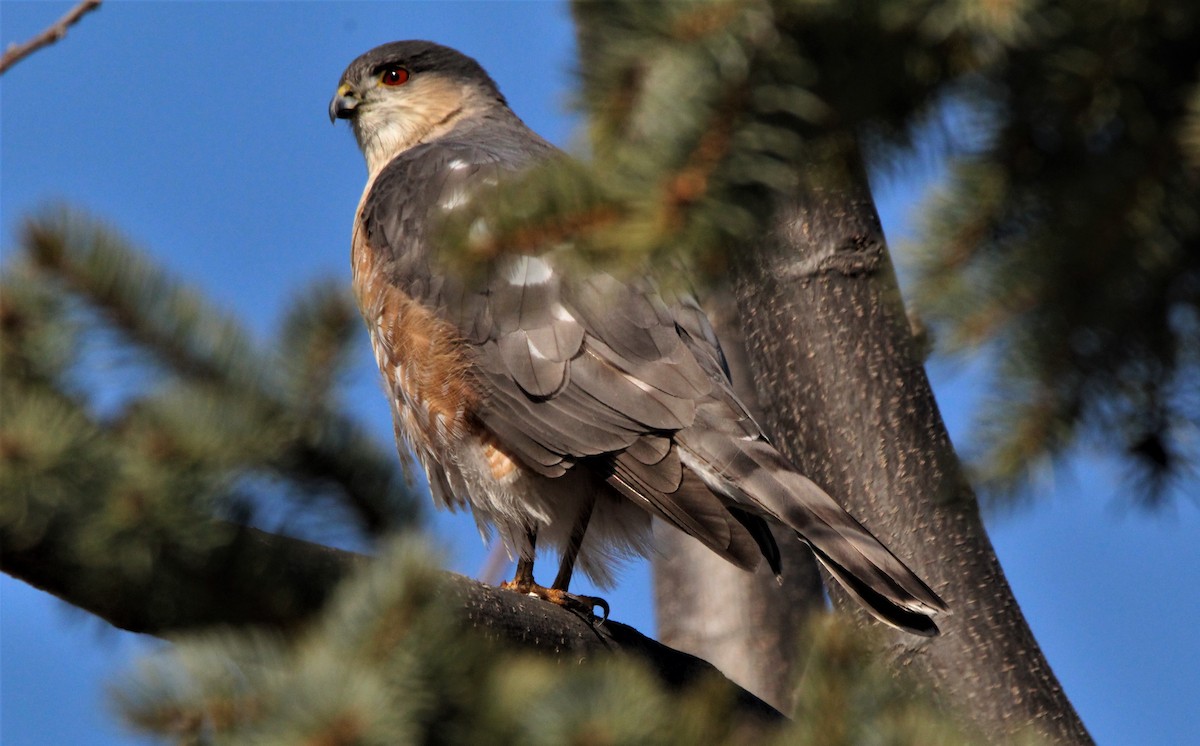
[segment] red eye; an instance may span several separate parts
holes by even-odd
[[[382,72],[380,80],[383,85],[390,86],[399,86],[405,84],[409,78],[409,74],[408,70],[402,67],[392,67],[386,69]]]

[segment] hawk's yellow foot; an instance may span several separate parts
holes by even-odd
[[[538,598],[559,606],[576,613],[585,614],[590,618],[598,618],[602,622],[606,621],[610,613],[610,608],[606,600],[598,597],[573,594],[564,590],[542,586],[532,581],[524,582],[516,579],[502,583],[499,587],[503,589]],[[597,615],[594,611],[598,608],[602,611],[602,615]]]
[[[536,597],[564,608],[575,613],[586,614],[590,620],[596,618],[595,609],[600,608],[604,615],[599,618],[601,622],[607,621],[610,611],[608,603],[602,598],[569,593],[564,586],[569,582],[570,572],[561,568],[553,587],[541,586],[534,581],[532,560],[520,559],[518,563],[514,579],[500,584],[500,588],[525,595]],[[574,561],[573,552],[564,560]]]

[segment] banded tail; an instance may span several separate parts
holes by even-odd
[[[710,489],[733,500],[742,509],[771,516],[796,532],[835,579],[877,619],[894,627],[925,637],[940,634],[933,617],[948,610],[943,600],[860,523],[813,482],[800,474],[766,440],[745,438],[699,426],[679,432],[676,437],[683,463],[701,477]]]

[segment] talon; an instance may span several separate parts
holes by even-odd
[[[596,608],[600,608],[604,614],[600,619],[600,623],[606,622],[610,613],[610,609],[608,603],[603,599],[598,597],[584,596],[577,596],[581,600],[586,601],[589,607],[588,612],[595,619],[597,615],[593,612]]]
[[[533,593],[527,585],[517,580],[513,580],[511,581],[505,581],[499,584],[500,589],[517,593],[523,595],[536,596],[539,594]]]
[[[609,604],[604,599],[597,597],[577,595],[555,588],[548,588],[532,583],[526,583],[515,580],[502,583],[499,588],[538,598],[561,607],[572,612],[585,614],[592,620],[599,619],[601,624],[607,620],[610,613]],[[602,610],[604,616],[598,616],[594,611],[598,608]]]
[[[564,591],[556,591],[562,595],[562,601],[554,600],[550,601],[571,611],[587,615],[593,621],[598,619],[601,624],[607,621],[610,611],[609,605],[604,599],[597,597],[572,594]],[[602,610],[604,616],[598,616],[594,611],[598,608]]]

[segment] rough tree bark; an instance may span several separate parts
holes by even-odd
[[[812,168],[814,178],[779,210],[762,245],[736,258],[735,289],[766,428],[782,451],[808,475],[849,509],[946,599],[953,613],[938,619],[943,635],[929,640],[896,632],[892,638],[898,664],[912,668],[932,686],[939,697],[992,740],[1001,741],[1030,729],[1059,744],[1091,744],[1091,738],[1052,673],[1011,592],[983,526],[976,501],[945,430],[914,341],[863,169],[852,147]],[[855,603],[833,589],[834,605],[865,617]]]

